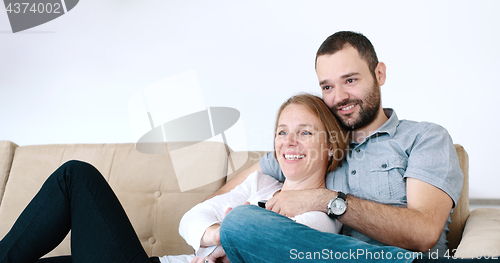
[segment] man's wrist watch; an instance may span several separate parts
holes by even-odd
[[[338,191],[337,193],[337,197],[334,198],[329,201],[328,206],[328,210],[327,215],[333,219],[337,219],[344,214],[347,208],[346,194],[342,192]]]

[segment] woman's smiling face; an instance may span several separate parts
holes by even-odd
[[[328,164],[328,160],[329,146],[327,132],[321,120],[305,106],[297,103],[292,103],[284,109],[279,117],[275,138],[275,149],[278,162],[287,180],[300,180],[315,175],[320,176],[324,178]]]

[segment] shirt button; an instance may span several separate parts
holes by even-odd
[[[387,169],[387,164],[382,164],[382,166],[381,167],[385,169],[386,167]]]
[[[353,175],[357,174],[356,173],[356,170],[352,170],[351,173]]]
[[[155,197],[158,198],[161,196],[161,192],[160,191],[156,191],[154,194]]]
[[[355,150],[358,154],[360,151],[360,149],[358,148]]]
[[[156,239],[154,237],[150,237],[152,238],[148,238],[150,239],[148,240],[150,244],[152,244],[156,243]]]

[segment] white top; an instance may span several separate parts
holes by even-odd
[[[263,200],[270,200],[276,192],[282,188],[283,184],[273,178],[258,171],[255,171],[247,177],[245,181],[229,192],[212,198],[201,203],[195,206],[186,213],[182,218],[180,222],[179,231],[180,235],[185,239],[187,243],[193,247],[198,257],[203,257],[209,255],[217,246],[205,248],[200,246],[201,239],[206,229],[214,224],[221,223],[225,216],[225,212],[229,207],[233,208],[237,206],[242,205],[247,201],[252,205],[257,205],[257,202]],[[322,212],[316,211],[311,211],[291,218],[292,220],[323,232],[335,233],[339,233],[342,224],[336,220],[332,219]],[[191,260],[195,255],[183,256],[165,256],[159,259],[162,263],[173,262],[187,262],[181,260]]]

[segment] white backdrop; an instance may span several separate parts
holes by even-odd
[[[500,5],[499,1],[318,1],[237,1],[81,0],[75,8],[63,16],[40,26],[13,34],[5,11],[0,8],[0,140],[10,140],[20,145],[64,143],[110,143],[133,142],[137,140],[130,117],[129,102],[134,95],[154,83],[177,74],[194,70],[200,87],[190,95],[204,101],[203,107],[225,106],[238,109],[241,114],[237,135],[247,140],[233,140],[230,144],[234,150],[271,150],[273,124],[277,108],[289,96],[302,91],[320,94],[314,70],[314,54],[326,36],[340,30],[352,30],[365,34],[375,46],[379,59],[387,64],[387,81],[382,90],[383,107],[395,108],[400,119],[424,120],[438,123],[448,129],[455,142],[464,145],[470,156],[470,198],[500,198],[496,187],[500,182],[495,164],[496,150],[500,145],[495,139],[500,127],[496,118],[499,93],[496,79],[500,65],[500,19],[497,15]],[[193,103],[187,90],[167,94],[186,103]]]

